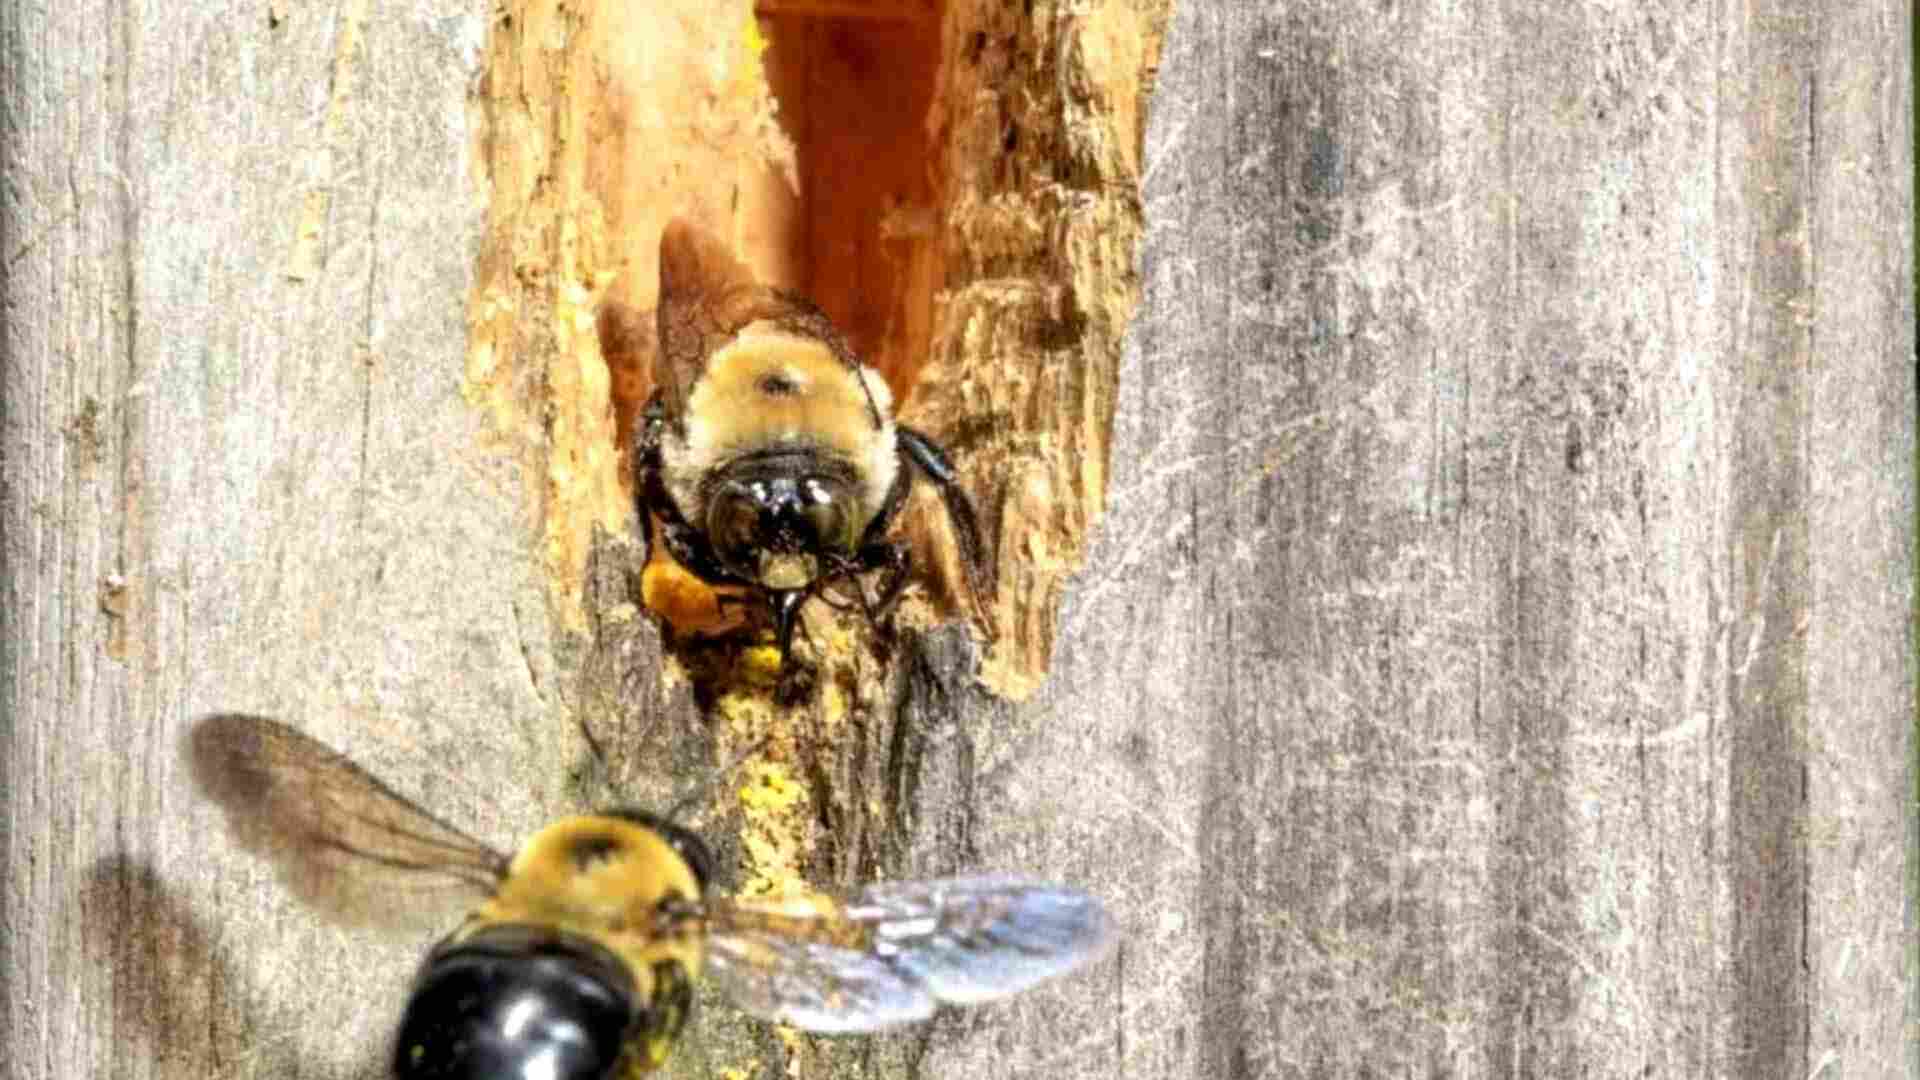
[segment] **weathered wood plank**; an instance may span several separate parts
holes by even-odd
[[[1109,517],[1063,618],[1057,667],[1031,714],[989,725],[947,768],[976,792],[964,833],[980,851],[1016,846],[1124,897],[1131,934],[1109,982],[1056,1007],[1013,1008],[1013,1053],[968,1030],[941,1029],[918,1075],[1726,1075],[1911,1074],[1911,876],[1911,565],[1912,337],[1904,13],[1890,6],[1829,20],[1800,5],[1781,11],[1405,8],[1358,17],[1337,5],[1296,5],[1284,16],[1188,4],[1166,48],[1148,145],[1146,298],[1120,380]],[[1846,105],[1812,106],[1821,72],[1845,73]]]
[[[1900,659],[1914,655],[1912,463],[1914,459],[1914,310],[1912,217],[1898,209],[1913,206],[1913,82],[1910,55],[1895,43],[1911,39],[1910,7],[1862,5],[1823,12],[1813,39],[1815,60],[1805,80],[1813,194],[1806,212],[1812,258],[1812,356],[1806,368],[1809,580],[1807,610],[1796,614],[1806,633],[1808,711],[1805,760],[1807,1075],[1920,1075],[1920,889],[1920,846],[1916,846],[1913,676]],[[1872,43],[1886,62],[1862,61],[1861,44]],[[1904,798],[1910,804],[1904,819],[1891,809]]]
[[[574,755],[548,637],[547,601],[524,510],[519,463],[480,442],[481,419],[458,395],[479,203],[471,186],[467,91],[488,24],[474,5],[294,4],[276,26],[262,4],[9,6],[0,16],[4,101],[5,334],[0,363],[4,642],[5,865],[0,1071],[10,1076],[336,1075],[373,1059],[419,944],[363,944],[315,924],[220,836],[218,818],[193,795],[175,745],[195,715],[244,708],[292,719],[502,844],[559,806]]]
[[[1280,12],[1198,1],[1180,7],[1163,57],[1145,154],[1145,296],[1118,378],[1105,518],[1064,603],[1047,681],[1018,706],[969,685],[977,651],[952,630],[920,645],[898,715],[863,731],[864,783],[906,845],[863,854],[903,872],[1025,867],[1108,896],[1128,931],[1117,958],[1076,982],[880,1041],[833,1043],[830,1065],[888,1077],[1451,1075],[1920,1075],[1915,1049],[1912,574],[1914,430],[1910,74],[1904,5],[1571,8],[1297,3]],[[320,928],[230,844],[189,788],[176,743],[194,716],[243,708],[291,719],[498,844],[583,797],[580,716],[684,716],[685,702],[629,680],[659,664],[645,620],[570,635],[552,619],[536,507],[545,464],[499,442],[458,392],[482,207],[471,184],[468,97],[489,24],[470,4],[344,5],[54,6],[0,7],[0,1062],[8,1077],[371,1076],[418,947]],[[714,1015],[678,1075],[779,1060],[777,1040]],[[617,544],[588,573],[590,615],[627,587]],[[671,785],[634,769],[583,785]],[[649,701],[626,711],[606,695],[624,684]]]

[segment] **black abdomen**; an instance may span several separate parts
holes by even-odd
[[[609,951],[583,938],[546,928],[514,924],[485,927],[466,939],[436,948],[423,966],[403,1018],[395,1050],[394,1075],[402,1080],[470,1078],[492,1080],[600,1080],[609,1074],[619,1057],[635,1015],[633,981],[623,965]]]

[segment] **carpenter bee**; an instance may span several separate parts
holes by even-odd
[[[1111,940],[1111,924],[1098,903],[1080,892],[996,876],[879,884],[842,897],[772,899],[717,896],[709,890],[713,860],[697,835],[665,819],[629,808],[564,818],[533,834],[510,859],[444,823],[346,759],[287,725],[259,717],[223,715],[199,721],[190,738],[189,755],[199,789],[221,806],[240,845],[268,857],[298,895],[322,912],[348,921],[397,924],[408,915],[466,916],[428,953],[415,979],[393,1046],[392,1071],[398,1078],[519,1077],[582,1080],[642,1075],[663,1065],[689,1017],[694,979],[709,977],[747,1013],[820,1033],[862,1032],[927,1018],[939,1004],[973,1004],[1010,995],[1098,958]]]
[[[925,435],[894,421],[891,391],[879,373],[862,363],[826,316],[804,297],[761,285],[716,237],[677,219],[661,234],[656,389],[636,430],[636,495],[644,528],[657,517],[666,549],[681,566],[708,584],[743,588],[763,600],[773,622],[783,666],[789,658],[796,615],[806,599],[839,582],[852,582],[869,620],[884,616],[898,600],[912,567],[908,550],[887,538],[917,471],[936,485],[949,518],[970,588],[981,596],[985,577],[975,510],[942,449]],[[883,572],[876,596],[869,597],[859,579],[868,572]]]

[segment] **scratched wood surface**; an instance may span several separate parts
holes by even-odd
[[[1127,928],[1115,958],[1062,987],[843,1051],[871,1077],[1915,1076],[1912,560],[1914,396],[1908,10],[1892,2],[1848,6],[1290,4],[1282,13],[1194,0],[1179,7],[1163,55],[1146,146],[1144,299],[1120,372],[1107,508],[1086,571],[1068,589],[1048,680],[1019,707],[967,688],[976,649],[951,631],[921,644],[895,723],[913,782],[887,789],[907,839],[895,872],[1024,866],[1103,893]],[[584,646],[550,619],[522,456],[497,448],[458,393],[480,197],[471,185],[467,100],[488,28],[483,4],[301,3],[133,6],[80,3],[0,8],[0,1070],[9,1077],[371,1076],[418,947],[316,926],[193,796],[177,746],[193,717],[241,708],[293,721],[497,844],[578,801],[588,760],[573,717],[608,669],[647,670],[658,650],[643,621]],[[770,1077],[779,1043],[716,1015],[712,1044],[758,1053]],[[678,1072],[710,1076],[742,1059],[700,1050]],[[679,717],[685,700],[649,691],[648,709]]]

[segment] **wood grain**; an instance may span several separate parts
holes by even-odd
[[[802,1047],[806,1077],[1779,1076],[1916,1076],[1913,574],[1914,346],[1910,14],[1904,5],[1286,5],[1190,2],[1174,12],[1141,151],[1144,297],[1113,380],[1102,502],[1081,573],[1063,581],[1049,674],[1017,705],[975,685],[976,648],[958,628],[910,642],[889,709],[853,717],[821,782],[834,871],[851,876],[1016,868],[1092,888],[1126,927],[1120,953],[1082,978],[894,1036]],[[218,809],[195,797],[181,740],[196,717],[241,710],[288,720],[484,842],[505,847],[549,816],[619,791],[662,803],[712,759],[686,688],[661,684],[658,633],[632,610],[632,541],[596,539],[581,584],[582,627],[555,614],[537,509],[546,476],[459,395],[483,217],[467,109],[491,25],[467,3],[114,6],[0,5],[0,1072],[9,1077],[372,1077],[422,942],[374,940],[320,924],[226,836]],[[672,1076],[782,1075],[788,1044],[709,1003]],[[304,281],[286,274],[314,191],[327,196]],[[331,84],[347,33],[361,41],[346,92]],[[993,253],[951,251],[948,267],[993,267]]]

